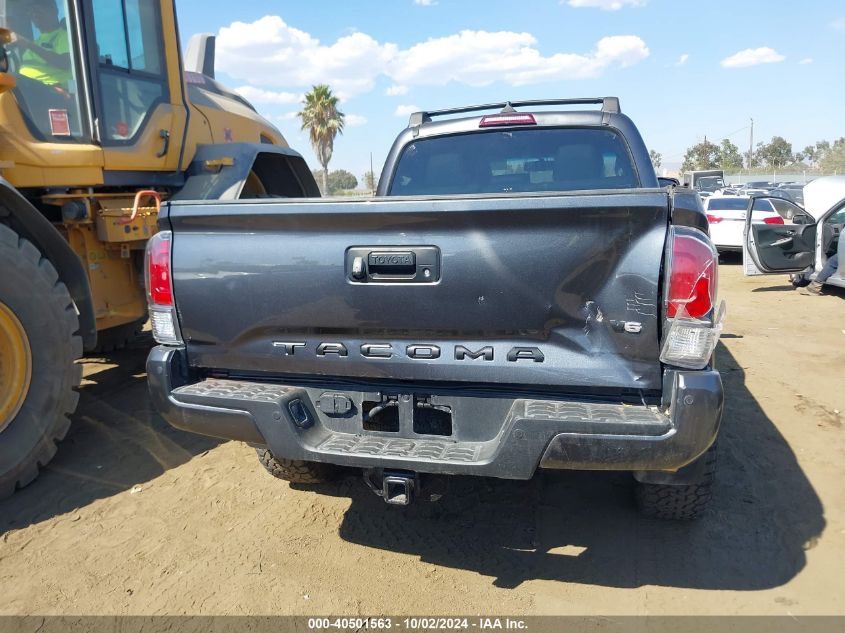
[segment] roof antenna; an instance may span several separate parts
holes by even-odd
[[[501,111],[502,114],[508,113],[512,113],[516,112],[516,111],[511,104],[510,101],[507,101],[505,106]]]

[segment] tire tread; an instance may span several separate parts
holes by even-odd
[[[688,521],[699,518],[706,510],[712,498],[712,488],[715,480],[716,462],[716,451],[714,446],[705,453],[705,472],[701,481],[695,484],[681,485],[652,484],[638,482],[636,488],[637,503],[641,513],[646,516],[659,519]]]
[[[79,400],[78,388],[82,377],[82,366],[76,363],[82,352],[82,339],[79,333],[79,323],[70,294],[52,263],[42,255],[36,246],[9,227],[0,222],[0,245],[10,250],[16,250],[11,259],[12,265],[24,267],[27,273],[34,276],[33,284],[48,287],[49,291],[42,293],[43,301],[50,304],[44,308],[57,314],[56,325],[63,330],[63,338],[66,343],[66,349],[57,351],[57,358],[70,364],[62,380],[61,394],[52,413],[52,421],[22,460],[5,472],[0,472],[0,499],[10,496],[14,491],[31,483],[39,475],[39,470],[49,463],[57,452],[57,443],[65,437],[70,426],[69,415],[74,412]]]
[[[256,452],[263,467],[273,476],[293,483],[310,484],[324,483],[333,479],[337,471],[336,467],[330,464],[278,458],[267,448],[257,448]]]

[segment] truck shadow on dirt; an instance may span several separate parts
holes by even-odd
[[[320,492],[352,497],[339,530],[341,537],[356,544],[408,553],[432,564],[474,571],[492,578],[497,587],[515,587],[531,578],[628,588],[651,585],[706,589],[757,590],[783,585],[806,565],[805,551],[813,547],[825,526],[823,506],[787,443],[744,385],[744,373],[722,344],[716,354],[725,384],[727,405],[719,445],[719,469],[713,507],[699,522],[675,523],[640,518],[633,503],[633,480],[625,473],[542,471],[529,483],[467,477],[431,477],[423,481],[425,487],[420,499],[408,508],[387,506],[353,477],[321,488]]]
[[[46,520],[144,483],[216,446],[222,441],[182,432],[172,428],[154,411],[147,392],[145,364],[152,341],[148,335],[140,337],[125,349],[85,359],[86,375],[80,390],[80,400],[67,436],[59,445],[57,454],[34,482],[0,503],[0,534]]]

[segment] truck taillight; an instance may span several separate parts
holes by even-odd
[[[724,301],[716,310],[716,299],[718,283],[718,254],[707,236],[699,230],[685,227],[671,227],[670,232],[670,245],[667,253],[666,316],[670,322],[665,334],[660,357],[663,363],[689,368],[698,369],[706,366],[718,341],[724,315]]]
[[[149,311],[153,335],[156,341],[162,344],[181,344],[182,340],[174,304],[171,270],[171,250],[172,236],[169,231],[161,231],[152,237],[148,242],[146,250],[145,276]]]
[[[669,264],[666,312],[670,319],[682,311],[692,318],[703,318],[712,310],[717,288],[718,268],[718,255],[706,235],[694,229],[684,229],[674,226],[671,233],[671,257]]]
[[[709,224],[716,224],[721,222],[722,218],[718,216],[710,214],[707,214],[707,219]]]
[[[173,298],[170,273],[170,253],[171,235],[168,230],[157,234],[149,241],[146,254],[147,260],[148,297],[151,304],[162,306],[173,306]]]

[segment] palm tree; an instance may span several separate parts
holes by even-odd
[[[313,87],[312,91],[305,94],[302,109],[298,114],[302,122],[301,130],[308,130],[311,143],[315,153],[323,169],[322,176],[322,190],[325,194],[328,190],[328,165],[332,157],[334,140],[337,134],[343,130],[345,115],[337,109],[339,98],[334,96],[328,85],[320,84]]]

